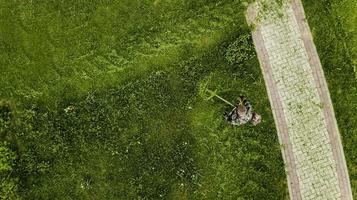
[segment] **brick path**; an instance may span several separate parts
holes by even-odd
[[[254,4],[249,7],[247,17],[249,23],[254,24],[253,38],[261,65],[279,136],[279,140],[283,147],[282,152],[286,167],[290,199],[346,199],[351,200],[352,196],[349,179],[339,133],[328,89],[322,68],[311,35],[300,0],[292,0],[290,3],[280,8],[260,11],[258,4]]]

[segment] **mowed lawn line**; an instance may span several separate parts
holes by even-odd
[[[214,152],[207,152],[206,156],[211,160],[216,160],[215,164],[211,162],[209,166],[203,165],[209,172],[205,174],[205,186],[199,191],[204,194],[209,188],[212,198],[217,196],[216,191],[220,190],[221,185],[226,185],[224,189],[224,193],[233,197],[240,195],[247,197],[250,195],[256,195],[259,200],[263,195],[267,199],[284,199],[285,195],[285,178],[281,160],[279,147],[267,99],[264,95],[263,100],[257,100],[262,98],[261,91],[265,93],[264,85],[260,82],[252,82],[253,86],[248,86],[237,87],[244,83],[251,81],[251,77],[246,77],[241,80],[235,80],[230,72],[234,69],[224,65],[224,57],[218,56],[222,53],[212,53],[208,55],[206,53],[203,58],[197,63],[201,67],[207,67],[213,71],[218,70],[215,76],[213,86],[218,85],[225,86],[222,88],[232,88],[234,92],[231,92],[225,95],[234,99],[239,92],[237,92],[245,87],[249,88],[248,96],[254,101],[254,106],[264,117],[264,122],[258,127],[241,127],[245,129],[227,127],[221,117],[223,111],[219,111],[216,107],[223,107],[220,102],[216,102],[214,105],[210,102],[199,101],[205,109],[201,111],[207,120],[194,119],[193,123],[202,123],[206,124],[211,132],[208,133],[205,125],[189,134],[195,135],[195,138],[200,139],[199,146],[201,147],[207,144],[206,138],[213,133],[219,135],[218,141],[209,139],[210,145],[214,146]],[[160,91],[168,91],[164,88],[154,93],[149,92],[151,95],[138,96],[136,101],[129,105],[113,103],[110,99],[120,95],[124,100],[131,96],[130,92],[117,91],[113,97],[110,96],[110,91],[98,91],[107,97],[95,97],[103,100],[101,106],[97,106],[92,108],[91,116],[96,116],[102,106],[113,105],[114,107],[108,112],[104,112],[104,116],[108,117],[115,113],[123,107],[131,107],[132,112],[138,115],[136,103],[144,102],[148,103],[152,101],[152,97],[163,99]],[[86,129],[97,124],[110,126],[107,121],[103,124],[91,121],[92,123],[85,125],[79,122],[75,123],[77,128],[79,124]],[[141,79],[133,81],[127,81],[129,85],[134,88],[147,77],[141,77]],[[200,73],[196,73],[196,78],[190,78],[190,82],[194,83],[200,79],[204,74]],[[165,125],[167,131],[167,126],[171,126],[175,127],[175,120],[170,120]],[[181,97],[190,94],[190,90],[184,90],[187,92],[175,94]],[[166,105],[157,102],[151,105],[163,108]],[[194,66],[190,65],[188,70],[192,68],[189,72],[195,71],[200,72]],[[216,185],[212,185],[212,180],[209,176],[215,176]],[[162,101],[175,105],[177,99],[175,96],[175,101]],[[79,109],[83,106],[77,104],[80,102],[74,102],[74,106]],[[221,52],[224,48],[223,44],[220,48],[212,51]],[[239,183],[243,189],[236,190],[237,184],[232,183]],[[149,114],[153,119],[157,124],[158,119]],[[217,170],[213,165],[218,164],[221,166]],[[180,110],[186,110],[185,106],[179,106]],[[143,88],[132,89],[132,93]],[[122,134],[129,135],[134,132],[126,132]],[[259,69],[257,64],[253,64],[254,68]],[[230,142],[221,144],[229,138]],[[256,174],[254,178],[250,178],[252,173]],[[128,121],[123,127],[130,126]],[[165,98],[172,99],[168,95],[164,95]],[[185,73],[181,75],[185,78],[188,78]],[[194,105],[192,112],[197,112]],[[206,161],[209,159],[202,158],[199,160]],[[250,185],[243,187],[247,181]],[[221,130],[224,123],[225,130]],[[235,145],[228,145],[231,141]],[[225,168],[228,168],[230,172],[226,172]],[[112,125],[117,126],[118,121]],[[147,84],[142,86],[147,89]],[[111,91],[116,91],[115,86]],[[129,123],[135,124],[136,120]],[[225,156],[220,155],[225,151]],[[39,141],[35,140],[37,146]],[[148,106],[144,106],[144,111]],[[77,136],[74,132],[73,137]],[[168,79],[170,83],[173,80]],[[198,150],[206,150],[199,148]],[[238,163],[235,159],[239,159]],[[131,84],[133,82],[135,86]]]
[[[69,84],[75,85],[80,83],[80,81],[84,81],[82,90],[70,87],[66,88],[61,88],[61,82],[57,83],[59,87],[53,86],[49,93],[43,92],[48,96],[53,95],[54,101],[61,101],[67,98],[72,98],[70,103],[77,105],[84,99],[82,96],[87,94],[88,91],[93,92],[93,97],[98,93],[111,95],[108,89],[116,90],[116,86],[123,87],[128,83],[129,85],[139,79],[139,84],[141,79],[146,79],[149,75],[156,74],[153,72],[163,69],[171,73],[171,66],[175,74],[182,69],[174,66],[182,60],[198,59],[192,57],[200,57],[204,54],[204,58],[197,63],[202,66],[211,65],[210,68],[218,70],[218,72],[223,71],[224,73],[216,75],[222,79],[216,81],[218,86],[225,82],[224,86],[230,88],[234,88],[233,92],[226,93],[225,97],[229,96],[231,100],[235,99],[239,90],[247,93],[250,99],[254,102],[254,106],[264,117],[264,121],[262,125],[253,129],[252,127],[245,127],[243,133],[238,129],[231,130],[229,126],[220,137],[219,141],[209,141],[214,144],[217,157],[213,156],[211,152],[207,152],[207,156],[211,159],[216,160],[220,167],[216,171],[208,172],[206,179],[206,184],[207,188],[201,188],[204,195],[209,189],[213,199],[218,196],[216,191],[221,192],[224,186],[225,193],[234,197],[238,195],[243,195],[247,198],[251,195],[256,195],[260,197],[264,197],[268,199],[276,199],[278,195],[282,200],[284,195],[285,182],[284,173],[280,165],[282,164],[281,160],[279,147],[277,142],[273,121],[272,123],[271,113],[266,96],[262,95],[259,91],[265,92],[264,84],[256,82],[250,83],[251,78],[247,76],[240,77],[238,74],[243,70],[233,70],[232,66],[226,66],[222,57],[219,62],[216,62],[218,53],[210,54],[210,51],[223,41],[226,43],[225,37],[230,38],[239,34],[243,25],[245,27],[245,19],[242,12],[242,24],[239,20],[235,21],[233,27],[225,26],[211,32],[205,32],[201,34],[194,34],[197,38],[193,38],[181,44],[171,45],[164,47],[159,51],[152,55],[144,54],[138,56],[135,60],[135,64],[131,63],[122,69],[106,71],[91,80],[83,80],[79,77],[79,81],[75,83],[74,75],[66,77],[65,81],[73,82]],[[214,134],[221,130],[224,123],[221,117],[221,106],[219,111],[218,109],[219,101],[212,105],[210,102],[201,102],[203,109],[202,111],[197,111],[194,107],[192,112],[197,112],[207,117],[207,120],[198,120],[201,122],[211,124],[210,117],[216,122],[221,123],[218,127],[216,123],[212,125]],[[82,165],[84,172],[86,167],[92,168],[96,168],[95,163],[106,163],[102,167],[114,161],[106,158],[96,160],[94,157],[92,165]],[[92,122],[85,125],[80,123],[66,128],[76,128],[81,124],[85,131],[90,127],[98,125],[106,127],[109,123],[104,125],[99,122]],[[63,172],[72,175],[70,171],[74,174],[80,177],[75,181],[81,181],[81,173],[77,172],[82,170],[71,168],[72,169],[63,168]],[[41,110],[35,113],[41,116],[51,112],[57,112],[62,113],[66,107],[50,110],[50,112]],[[55,132],[60,134],[53,134],[53,132],[42,132],[45,134],[60,136],[67,133],[58,129],[62,128],[61,124],[54,128]],[[96,116],[102,114],[100,108],[93,105],[93,112],[88,112],[90,116]],[[45,127],[48,121],[45,116],[41,122],[36,120],[33,124],[37,127],[40,124]],[[34,144],[40,146],[40,140],[52,139],[44,137],[34,138]],[[201,140],[207,137],[206,127],[201,127]],[[216,181],[223,184],[213,185],[209,177],[211,175],[217,177]],[[45,103],[49,100],[44,95],[35,97]],[[106,107],[108,98],[103,97],[98,97],[103,100],[101,106]],[[231,146],[227,144],[222,145],[222,142],[228,138],[234,145]],[[76,57],[90,62],[91,55],[90,54],[85,57]],[[247,83],[247,87],[239,86],[237,79],[241,79],[241,83]],[[226,160],[221,154],[222,150],[229,157],[230,161]],[[140,98],[147,102],[151,102],[147,95]],[[69,189],[66,181],[63,181],[61,187]],[[247,64],[242,67],[249,67],[252,65],[258,69],[258,65],[252,64]],[[187,74],[191,73],[190,68],[193,67],[189,62]],[[196,79],[192,79],[191,83],[195,84],[199,79],[196,75]],[[131,107],[134,108],[136,103],[141,103],[140,99],[135,101]],[[120,106],[112,104],[117,112],[120,108]],[[67,91],[61,93],[55,90],[59,88]],[[102,189],[97,196],[105,195]],[[103,116],[109,117],[111,112],[107,112]],[[178,122],[172,121],[168,121],[174,126]],[[64,117],[70,123],[74,121],[69,118]],[[236,157],[238,157],[244,162],[237,162]],[[186,74],[176,78],[187,78]],[[122,93],[117,92],[115,96],[122,96]],[[229,174],[223,169],[229,167]],[[93,198],[93,194],[87,192],[88,196]],[[67,137],[68,140],[77,135],[73,133],[72,137]],[[238,184],[243,189],[236,190]],[[112,188],[118,187],[118,185],[113,183]],[[206,166],[208,170],[216,167]],[[230,184],[230,181],[235,181],[237,184]],[[207,103],[212,108],[208,111]],[[130,135],[131,132],[126,132],[122,134]],[[24,100],[25,103],[34,103],[29,101]],[[46,106],[39,103],[38,107]],[[166,58],[165,53],[171,55]],[[157,122],[157,118],[153,118],[153,121]],[[253,179],[251,171],[255,173]],[[278,179],[278,185],[270,183],[275,183]],[[62,123],[65,119],[57,121]],[[204,161],[208,161],[208,159],[201,158]],[[235,180],[230,180],[231,175]],[[219,50],[225,50],[222,46]],[[253,83],[256,86],[248,86]],[[161,94],[159,91],[153,94]],[[155,105],[161,107],[161,103]],[[238,150],[241,154],[235,154]],[[170,85],[173,81],[169,79]],[[85,145],[91,147],[90,143]],[[252,76],[256,75],[255,70],[254,72]],[[207,115],[208,112],[214,115]],[[69,163],[64,163],[63,166],[65,166]],[[66,96],[61,96],[61,94],[66,94]],[[134,126],[136,121],[132,121]],[[238,146],[242,149],[234,148]],[[197,122],[196,119],[191,123]],[[207,62],[208,59],[213,62]],[[70,181],[69,184],[75,184]],[[66,189],[60,192],[66,192]],[[70,195],[70,193],[66,193],[65,195]],[[103,183],[101,186],[106,187]],[[182,22],[182,26],[186,25]],[[197,69],[197,73],[201,72]],[[137,83],[136,86],[141,87]],[[91,91],[96,89],[99,91]],[[105,178],[103,175],[99,177]],[[261,73],[258,77],[261,78]],[[195,88],[190,86],[190,89]],[[44,187],[48,186],[45,183]],[[182,196],[182,193],[177,194]],[[250,152],[253,154],[249,156]],[[45,191],[46,187],[42,189]],[[271,170],[273,175],[270,174]],[[143,66],[139,65],[143,63]],[[87,69],[89,72],[91,69]],[[135,89],[131,91],[137,91]],[[263,100],[259,100],[261,97]],[[141,83],[146,83],[145,81]]]
[[[233,24],[233,28],[231,26],[233,22],[228,22],[232,19],[223,19],[218,23],[223,23],[227,27],[211,27],[214,25],[196,25],[203,22],[192,21],[192,26],[185,21],[175,25],[183,29],[193,30],[202,29],[202,33],[198,34],[184,35],[177,44],[170,44],[169,41],[164,42],[159,48],[154,48],[150,46],[145,50],[134,51],[134,59],[121,66],[115,66],[110,69],[99,69],[93,61],[103,55],[91,55],[90,52],[81,56],[68,59],[65,61],[72,64],[76,71],[71,71],[67,74],[61,75],[56,72],[64,69],[58,69],[56,65],[50,65],[54,61],[50,59],[43,64],[29,60],[30,65],[23,65],[16,63],[12,65],[3,61],[3,69],[4,76],[1,76],[2,91],[0,91],[3,98],[15,99],[17,101],[39,99],[46,104],[50,103],[55,104],[56,100],[59,96],[63,96],[63,92],[76,90],[74,96],[80,95],[85,95],[89,90],[101,89],[108,85],[114,85],[119,84],[132,75],[139,75],[151,68],[159,68],[168,64],[177,62],[184,56],[188,54],[200,54],[215,45],[222,35],[224,35],[227,29],[233,30],[236,25],[238,29],[241,23]],[[167,37],[167,32],[160,33],[153,36],[158,39]],[[178,32],[168,34],[174,37],[180,36],[180,28]],[[221,7],[216,7],[211,12],[220,12]],[[17,27],[18,33],[25,34],[21,27]],[[16,31],[11,31],[10,37],[16,37]],[[10,27],[8,24],[2,31],[9,31]],[[145,54],[145,51],[150,51],[154,49],[154,53]],[[46,67],[40,68],[35,64],[39,64]],[[27,70],[31,70],[30,74],[24,74]],[[30,75],[39,72],[39,76]],[[110,59],[106,65],[111,66]],[[17,43],[21,47],[21,40]],[[30,37],[30,43],[36,41],[32,41]],[[167,23],[166,21],[161,23]]]

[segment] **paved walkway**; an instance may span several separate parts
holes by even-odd
[[[304,11],[300,0],[291,0],[290,3],[278,9],[273,9],[268,7],[256,6],[261,4],[254,4],[249,7],[247,17],[249,23],[254,24],[253,38],[261,65],[279,136],[280,142],[283,146],[282,151],[286,168],[290,195],[290,199],[305,199],[309,200],[328,199],[344,199],[352,200],[352,196],[346,164],[335,117],[327,85],[308,25],[305,19]],[[265,4],[272,6],[274,4]]]

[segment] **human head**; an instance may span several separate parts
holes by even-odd
[[[253,125],[257,125],[257,124],[261,123],[262,118],[260,117],[262,116],[256,113],[254,113],[252,119],[252,121]]]
[[[247,110],[246,108],[243,104],[239,104],[237,107],[237,114],[240,116],[244,116],[246,114]]]

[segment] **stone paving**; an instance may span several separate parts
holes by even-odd
[[[282,153],[286,166],[290,196],[291,199],[352,199],[350,184],[342,147],[336,121],[327,86],[319,59],[307,24],[304,15],[303,8],[299,0],[294,0],[279,9],[266,10],[259,12],[259,4],[249,7],[247,16],[248,21],[256,26],[253,32],[253,37],[267,87],[280,140],[283,147]]]

